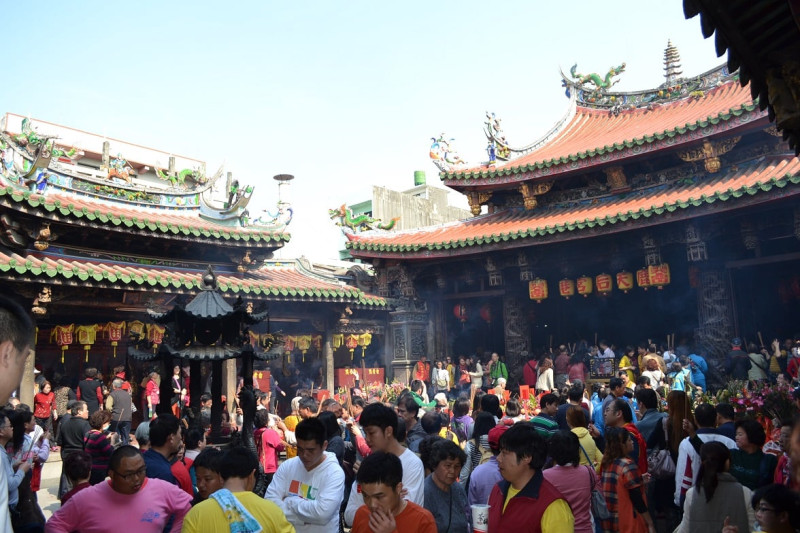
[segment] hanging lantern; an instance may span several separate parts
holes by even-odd
[[[302,335],[297,337],[297,346],[300,350],[302,354],[302,362],[304,362],[304,358],[305,354],[311,346],[311,335]]]
[[[575,294],[575,281],[566,278],[559,281],[559,292],[562,297],[568,299]]]
[[[480,309],[480,317],[488,324],[490,324],[492,320],[491,306],[488,303],[483,305]]]
[[[334,334],[333,337],[333,345],[334,349],[338,349],[340,347],[344,344],[344,335],[342,334]]]
[[[454,315],[460,322],[465,323],[468,317],[467,309],[466,305],[462,304],[455,304],[453,311]]]
[[[165,327],[160,325],[152,324],[147,324],[147,339],[152,345],[153,349],[153,353],[156,353],[160,344],[162,344],[165,333]]]
[[[54,337],[56,342],[61,348],[61,362],[64,363],[64,355],[69,345],[73,342],[74,324],[63,326],[55,326],[51,332],[51,343]]]
[[[371,333],[368,332],[358,336],[358,344],[361,348],[362,361],[365,357],[366,348],[371,344],[372,337]]]
[[[88,358],[90,349],[96,341],[97,332],[102,330],[102,326],[98,324],[91,325],[83,325],[75,328],[75,332],[79,344],[83,345],[85,352],[85,362],[88,362]]]
[[[647,268],[643,268],[636,271],[636,279],[638,287],[642,288],[646,291],[651,284],[650,283],[649,273]]]
[[[576,285],[578,294],[588,297],[588,295],[592,293],[593,289],[593,278],[586,276],[581,276],[576,281]]]
[[[541,301],[548,298],[548,288],[546,280],[539,278],[529,281],[529,298],[536,301],[537,303],[541,303]]]
[[[126,329],[126,323],[123,321],[115,323],[111,322],[107,323],[104,329],[108,336],[110,343],[113,348],[113,357],[116,358],[116,348],[124,333]]]
[[[624,270],[616,274],[616,281],[618,290],[622,290],[625,294],[633,288],[634,281],[633,278],[633,274]]]
[[[607,295],[611,293],[613,286],[613,282],[612,277],[608,274],[603,273],[596,276],[595,281],[597,292],[601,295]]]
[[[357,346],[358,348],[359,339],[357,335],[349,335],[346,340],[346,346],[349,350],[351,355],[351,362],[354,357],[354,351]]]
[[[659,290],[670,283],[670,271],[667,263],[663,263],[661,264],[648,267],[649,280],[651,285],[658,287]]]
[[[141,340],[144,336],[145,324],[142,322],[137,320],[133,321],[127,323],[129,336],[133,338],[137,341]]]
[[[296,346],[297,338],[296,336],[286,336],[284,347],[285,354],[287,355],[287,362],[291,362],[291,354],[294,350]]]

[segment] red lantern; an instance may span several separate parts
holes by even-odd
[[[608,274],[603,273],[595,277],[595,281],[597,290],[601,295],[605,295],[609,294],[612,290],[612,277]]]
[[[73,341],[74,323],[69,325],[63,326],[58,325],[54,327],[51,333],[51,343],[55,336],[56,343],[61,347],[61,362],[64,363],[64,355],[68,347]]]
[[[456,304],[453,310],[454,316],[462,323],[466,322],[468,317],[467,308],[464,304]]]
[[[547,299],[548,295],[548,288],[546,280],[538,278],[529,282],[529,295],[530,299],[534,300],[538,303],[541,303],[542,300]]]
[[[670,283],[670,272],[668,264],[663,263],[659,265],[649,266],[648,269],[650,284],[657,287],[661,290]]]
[[[585,297],[592,293],[593,289],[593,279],[587,276],[583,276],[578,278],[576,283],[577,287],[577,292]]]
[[[351,355],[351,361],[353,360],[355,347],[356,349],[357,345],[358,347],[359,337],[355,335],[349,335],[346,340],[346,346],[349,350]]]
[[[480,317],[488,324],[490,324],[492,320],[491,306],[488,304],[484,304],[480,309]]]
[[[568,299],[575,294],[575,282],[570,279],[562,279],[559,283],[559,291],[561,296]]]
[[[107,333],[110,341],[113,348],[113,357],[116,358],[116,348],[121,340],[126,328],[126,323],[123,321],[115,323],[111,322],[107,323],[104,329]]]
[[[616,274],[616,280],[618,289],[626,293],[633,288],[633,274],[623,270]]]
[[[637,285],[647,291],[648,287],[651,285],[648,270],[647,268],[644,268],[637,270],[636,275]]]

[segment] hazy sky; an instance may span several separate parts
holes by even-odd
[[[412,187],[414,170],[425,170],[430,183],[439,183],[438,172],[427,157],[431,138],[443,132],[456,139],[462,157],[473,164],[485,160],[485,139],[480,129],[487,109],[501,117],[509,143],[522,146],[544,134],[565,112],[568,104],[558,73],[577,63],[581,72],[604,72],[624,61],[628,67],[616,90],[640,90],[663,83],[663,52],[669,38],[679,48],[685,76],[697,75],[723,62],[714,53],[713,40],[702,40],[698,19],[684,20],[680,1],[619,3],[519,1],[399,2],[332,1],[256,2],[55,2],[33,8],[24,2],[4,2],[2,35],[6,50],[0,96],[0,111],[14,112],[207,161],[211,173],[222,163],[242,182],[257,185],[253,203],[272,209],[278,197],[274,174],[295,174],[290,193],[296,216],[289,228],[293,238],[281,257],[305,255],[314,259],[335,258],[343,242],[339,229],[328,219],[327,209],[369,198],[372,184],[402,190]]]

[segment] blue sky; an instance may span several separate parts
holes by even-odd
[[[558,73],[577,63],[581,72],[602,72],[625,61],[628,69],[615,89],[636,91],[663,83],[663,52],[669,38],[680,50],[684,75],[693,76],[724,62],[714,54],[713,40],[702,40],[698,19],[684,20],[680,1],[605,4],[580,0],[560,3],[526,1],[421,3],[305,1],[287,2],[59,2],[34,10],[23,2],[5,3],[2,35],[6,46],[0,110],[14,112],[208,161],[211,171],[223,163],[242,182],[257,185],[254,203],[272,209],[278,197],[273,174],[295,174],[290,193],[296,216],[289,228],[293,238],[281,257],[335,258],[344,239],[327,216],[327,209],[368,198],[373,184],[401,190],[412,187],[414,170],[426,170],[429,184],[439,182],[436,168],[428,160],[430,138],[443,132],[455,138],[462,156],[473,164],[485,159],[482,119],[487,109],[500,116],[511,145],[526,145],[547,131],[568,108]]]

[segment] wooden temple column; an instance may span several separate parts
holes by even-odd
[[[223,360],[213,360],[211,377],[212,375],[211,395],[213,399],[211,411],[211,430],[210,437],[212,443],[218,443],[221,435],[222,402],[221,398],[223,389]]]
[[[402,382],[408,382],[411,374],[411,368],[421,355],[429,356],[428,349],[428,316],[427,312],[401,310],[390,313],[391,348],[393,356],[391,361],[392,375],[387,377],[387,379],[395,378]]]

